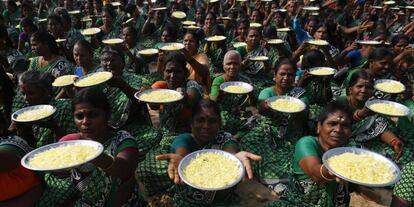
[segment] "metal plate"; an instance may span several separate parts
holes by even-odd
[[[138,54],[143,55],[148,55],[146,56],[150,55],[154,55],[158,54],[159,50],[157,49],[144,49],[139,51],[138,50]]]
[[[200,190],[209,191],[216,191],[228,189],[238,184],[242,179],[245,175],[245,170],[244,166],[240,160],[234,155],[227,152],[221,150],[211,149],[204,149],[206,150],[201,150],[193,152],[187,155],[180,161],[179,166],[178,172],[180,177],[183,181],[183,182],[192,187]],[[199,155],[204,154],[207,153],[217,153],[222,155],[236,162],[238,166],[240,174],[238,178],[235,181],[228,185],[224,187],[218,188],[207,188],[194,185],[188,181],[183,172],[186,167],[187,167],[191,160],[197,157]]]
[[[74,168],[81,165],[86,163],[94,159],[100,155],[103,151],[103,145],[100,143],[95,141],[89,140],[71,140],[73,141],[69,141],[59,142],[47,145],[36,149],[30,152],[24,156],[21,160],[21,162],[22,166],[28,169],[36,171],[56,171],[66,169]],[[64,146],[68,146],[69,145],[78,145],[89,146],[93,147],[98,150],[97,151],[96,155],[92,156],[88,159],[81,163],[76,164],[58,168],[47,168],[49,169],[31,167],[29,164],[29,160],[33,158],[36,155],[50,149]]]
[[[63,75],[65,76],[61,76],[57,78],[56,78],[52,84],[53,86],[57,87],[61,87],[71,85],[74,83],[76,78],[78,78],[78,76],[76,75]]]
[[[287,27],[285,28],[277,28],[277,32],[287,32],[292,31],[292,29]]]
[[[184,49],[184,45],[181,43],[165,43],[161,45],[160,50],[167,51],[175,51]]]
[[[81,31],[81,34],[85,36],[89,36],[98,34],[101,30],[100,28],[87,28],[89,29],[85,29]]]
[[[392,185],[399,181],[401,175],[399,167],[392,161],[384,156],[374,152],[367,150],[358,148],[350,147],[339,147],[337,148],[331,149],[324,153],[322,160],[324,165],[327,169],[338,177],[344,180],[360,185],[371,187],[383,187]],[[338,173],[333,169],[331,167],[327,161],[330,158],[336,155],[339,155],[348,152],[358,154],[367,154],[371,155],[377,159],[381,161],[385,162],[393,169],[393,173],[396,177],[394,179],[386,183],[378,184],[371,184],[359,182],[345,177]]]
[[[183,21],[182,24],[187,26],[192,25],[196,25],[196,22],[194,21],[185,20],[187,21]]]
[[[230,82],[225,82],[220,85],[220,90],[227,92],[225,93],[242,94],[247,94],[253,91],[253,86],[247,83],[239,81],[228,81]],[[240,86],[247,90],[246,91],[241,93],[237,93],[229,92],[224,89],[229,86]]]
[[[236,42],[234,43],[233,44],[234,49],[235,48],[242,47],[246,47],[247,45],[247,43],[243,42]]]
[[[212,36],[207,38],[204,40],[211,42],[216,42],[225,40],[227,38],[224,36]]]
[[[250,23],[250,25],[249,26],[253,28],[258,28],[262,27],[262,24],[258,23]]]
[[[159,7],[157,8],[153,8],[150,10],[157,11],[167,10],[167,7]]]
[[[393,102],[393,101],[374,99],[376,100],[367,101],[365,105],[366,107],[375,112],[379,114],[382,114],[388,116],[395,117],[399,117],[408,116],[411,112],[409,108],[399,103]],[[387,104],[391,105],[391,106],[401,110],[402,111],[402,115],[397,114],[393,114],[385,112],[379,111],[372,109],[372,105],[377,104],[379,103]]]
[[[318,7],[310,6],[306,6],[302,8],[303,10],[310,11],[318,11],[321,9]]]
[[[97,72],[89,74],[78,79],[74,84],[74,86],[79,87],[87,87],[99,85],[106,82],[107,81],[111,79],[113,75],[112,74],[111,72],[103,71],[101,72]],[[104,80],[96,82],[92,84],[84,85],[79,85],[79,82],[84,79],[89,78],[92,76],[99,75],[99,74],[103,74],[107,77]]]
[[[67,40],[65,39],[56,39],[56,41],[55,39],[56,43],[66,42],[65,41]]]
[[[334,75],[337,71],[336,69],[327,67],[314,67],[309,69],[309,73],[316,76],[327,76]],[[323,74],[317,72],[322,70],[326,70],[327,73],[325,75],[325,73]]]
[[[280,44],[284,44],[285,41],[281,39],[271,39],[266,42],[269,44],[274,44],[275,45]]]
[[[181,11],[174,11],[176,12],[172,12],[171,16],[178,19],[183,19],[187,17],[186,13],[185,13]]]
[[[266,56],[257,56],[253,57],[250,57],[249,60],[254,61],[260,61],[258,62],[263,61],[261,62],[265,61],[269,60],[270,59]]]
[[[39,121],[44,120],[50,117],[55,113],[56,109],[54,106],[50,105],[33,105],[35,106],[31,106],[20,109],[15,112],[11,115],[11,119],[16,122],[21,123],[30,123]],[[17,117],[24,112],[29,111],[35,110],[37,109],[46,109],[52,112],[52,113],[47,116],[43,117],[33,120],[27,121],[23,121],[17,120]]]
[[[302,111],[306,109],[306,104],[301,100],[297,98],[289,96],[273,96],[266,100],[268,106],[274,110],[284,113],[297,113]],[[271,103],[279,99],[283,99],[287,100],[291,102],[298,103],[296,104],[300,105],[300,110],[292,112],[289,112],[272,106]]]
[[[117,38],[110,38],[112,39],[108,39],[102,40],[102,43],[112,45],[118,44],[122,44],[124,41],[123,39]]]
[[[400,82],[395,80],[387,79],[381,79],[374,82],[374,88],[378,90],[386,93],[395,94],[401,93],[405,91],[406,89],[404,85]],[[383,83],[388,83],[397,84],[399,86],[398,90],[389,90],[385,88],[381,88],[379,85]]]
[[[372,40],[365,40],[367,41],[362,40],[361,41],[357,41],[358,44],[365,45],[381,45],[382,43],[378,41]]]
[[[324,46],[329,45],[329,42],[328,42],[324,40],[310,40],[306,42],[313,45],[321,46]]]
[[[134,95],[136,99],[143,102],[157,104],[163,104],[176,102],[181,100],[185,97],[182,94],[174,90],[166,89],[148,89],[150,90],[146,90],[140,93],[138,92]],[[145,99],[141,96],[144,94],[147,94],[155,91],[159,91],[166,92],[173,94],[174,94],[179,98],[163,101],[151,100]]]

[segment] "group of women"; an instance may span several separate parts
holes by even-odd
[[[240,206],[240,198],[235,191],[236,187],[221,191],[202,191],[183,184],[177,172],[180,160],[189,153],[203,149],[220,149],[234,154],[243,162],[249,179],[255,179],[280,197],[276,200],[270,201],[265,206],[349,206],[351,192],[356,192],[375,202],[382,200],[372,189],[346,182],[335,177],[322,163],[322,154],[330,149],[343,146],[361,147],[381,154],[393,160],[402,170],[401,181],[387,188],[393,193],[392,206],[414,206],[414,101],[412,88],[414,84],[414,25],[412,19],[414,4],[408,1],[350,1],[294,0],[221,1],[211,0],[159,1],[56,0],[9,0],[0,6],[3,12],[0,16],[0,167],[0,206]],[[33,149],[57,142],[83,139],[100,142],[105,150],[98,158],[74,169],[40,173],[24,169],[19,160]],[[109,71],[113,77],[103,85],[83,88],[73,86],[57,87],[51,85],[57,77],[76,74],[79,78],[98,71]],[[12,121],[10,117],[16,111],[25,107],[44,104],[51,105],[57,109],[52,118],[27,124]],[[134,95],[150,88],[175,90],[184,95],[181,101],[165,104],[148,104],[138,101]],[[408,107],[411,111],[409,116],[395,118],[375,113],[365,106],[366,102],[373,99],[392,100]],[[306,104],[306,109],[298,113],[281,113],[270,108],[268,98],[285,95],[297,98]],[[374,88],[375,80],[392,79],[404,83],[405,91],[399,94],[387,94]],[[246,94],[232,94],[219,89],[222,83],[239,80],[253,86],[253,90]],[[308,71],[315,67],[330,67],[338,70],[332,76],[315,76]],[[174,51],[161,50],[166,43],[182,43],[185,48]],[[97,34],[84,36],[80,31],[92,27],[101,28]],[[122,44],[103,44],[102,39],[122,38]],[[325,40],[329,45],[312,45],[310,40]],[[157,54],[144,54],[141,49],[159,49]],[[225,36],[218,41],[206,41],[210,36]],[[184,12],[184,17],[172,14],[179,11]],[[253,59],[259,56],[267,56],[263,60]]]

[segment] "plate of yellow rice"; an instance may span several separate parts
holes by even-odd
[[[50,105],[33,105],[35,106],[31,106],[23,108],[19,110],[18,110],[11,115],[11,119],[16,122],[23,123],[29,123],[44,120],[50,117],[55,113],[56,109],[54,106]]]
[[[184,98],[184,96],[180,93],[174,90],[166,89],[149,89],[142,92],[137,92],[134,97],[140,101],[148,103],[161,104],[176,102]]]
[[[394,117],[399,117],[408,116],[411,112],[409,108],[399,103],[391,101],[375,99],[376,100],[367,101],[365,105],[366,107],[375,112],[384,115]]]
[[[253,92],[253,86],[247,83],[239,81],[228,81],[230,82],[225,82],[220,85],[220,89],[225,92],[233,94],[246,94],[251,92],[252,90]]]
[[[306,104],[301,100],[297,98],[289,96],[274,96],[266,100],[270,108],[277,111],[285,113],[297,113],[302,111],[306,109]]]

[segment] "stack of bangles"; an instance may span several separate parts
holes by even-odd
[[[336,180],[334,178],[330,178],[330,179],[326,177],[323,173],[323,169],[324,165],[322,164],[320,167],[320,174],[323,179],[327,181],[331,181]]]
[[[363,119],[364,118],[359,115],[359,110],[356,110],[353,115],[353,119],[356,121],[359,121]]]
[[[401,141],[399,139],[395,138],[393,138],[390,143],[391,145],[391,146],[395,147],[396,145],[400,145],[401,143]]]
[[[104,168],[100,167],[103,171],[107,171],[108,170],[113,166],[115,159],[113,156],[109,155],[111,159],[111,163],[106,167]]]

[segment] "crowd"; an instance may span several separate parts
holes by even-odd
[[[0,207],[133,206],[240,206],[240,198],[233,187],[223,191],[202,191],[183,184],[177,173],[178,164],[183,157],[192,152],[203,149],[221,149],[234,154],[244,163],[248,179],[255,179],[280,197],[265,206],[320,206],[324,207],[349,206],[351,192],[355,192],[375,202],[381,199],[371,188],[356,185],[339,179],[322,164],[322,154],[330,149],[343,146],[364,148],[381,154],[393,160],[403,170],[400,182],[386,188],[393,191],[391,207],[414,206],[414,35],[414,2],[409,0],[382,1],[374,0],[255,0],[150,0],[121,0],[116,2],[107,0],[2,0],[0,20]],[[31,150],[56,142],[83,139],[100,142],[104,147],[104,153],[94,160],[75,169],[50,172],[33,172],[20,165],[20,159]],[[51,84],[62,75],[76,75],[80,78],[98,71],[110,71],[113,76],[106,84],[93,87],[79,88],[74,86],[56,87]],[[57,108],[51,119],[25,124],[12,121],[11,116],[14,112],[25,107],[44,104]],[[134,95],[150,88],[175,89],[185,97],[178,102],[167,104],[148,104],[138,101]],[[366,102],[375,99],[391,100],[407,106],[411,111],[410,115],[397,118],[375,113],[366,107]],[[270,97],[286,95],[300,99],[306,104],[306,109],[298,113],[283,113],[270,109],[268,101]],[[374,88],[375,80],[394,79],[405,85],[405,92],[389,95]],[[251,84],[254,90],[247,94],[233,94],[222,91],[219,85],[230,81],[241,81]],[[184,49],[174,51],[159,50],[154,54],[140,53],[144,49],[159,49],[167,43],[183,43]],[[316,67],[330,67],[338,71],[332,76],[314,76],[309,70]],[[99,33],[92,35],[82,35],[81,30],[100,27]],[[103,44],[102,39],[122,38],[122,44]],[[155,196],[167,198],[168,204],[154,203],[149,199]],[[324,40],[330,44],[324,45],[310,44],[310,40]],[[226,36],[220,41],[206,41],[211,36]],[[258,56],[267,56],[268,60],[253,60]],[[280,39],[279,44],[271,43],[275,39]]]

